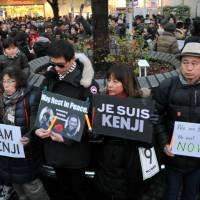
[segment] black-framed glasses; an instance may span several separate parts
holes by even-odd
[[[56,66],[60,68],[64,68],[65,67],[65,63],[57,63],[50,61],[50,65],[54,67],[56,67]]]

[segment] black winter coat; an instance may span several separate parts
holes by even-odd
[[[184,43],[184,47],[187,43],[195,42],[200,43],[200,36],[191,36],[187,38],[186,39]]]
[[[25,158],[13,158],[0,156],[0,178],[2,182],[9,183],[13,183],[22,184],[34,180],[37,176],[41,168],[42,160],[42,150],[41,141],[35,136],[34,131],[34,124],[40,99],[40,90],[33,88],[27,88],[25,93],[23,97],[19,98],[18,102],[16,103],[15,118],[15,126],[21,127],[21,131],[22,135],[30,138],[30,143],[24,147],[25,153]],[[1,99],[1,104],[0,108],[2,115],[2,110],[4,106]],[[27,118],[25,113],[29,116]]]
[[[138,147],[151,147],[150,145],[141,142],[123,139],[113,137],[105,136],[102,142],[99,146],[96,154],[94,159],[98,160],[95,172],[95,177],[94,181],[97,189],[99,191],[106,196],[111,199],[119,199],[123,200],[134,199],[138,199],[142,192],[142,183],[143,185],[142,171],[140,161]]]
[[[20,51],[19,55],[14,58],[9,58],[3,54],[1,55],[0,56],[0,62],[2,65],[0,69],[0,73],[2,72],[5,67],[7,67],[12,66],[23,70],[27,76],[28,77],[30,71],[30,67],[28,63],[28,60],[25,54]]]
[[[97,161],[97,167],[95,171],[95,177],[94,181],[98,191],[99,191],[112,199],[113,197],[121,199],[126,199],[127,197],[127,193],[126,168],[125,147],[125,143],[123,139],[111,137],[104,137],[103,142],[100,144],[96,154],[95,158]]]
[[[182,84],[179,77],[172,77],[174,78],[167,79],[161,83],[160,87],[155,91],[154,98],[156,101],[156,107],[160,116],[162,117],[161,123],[157,127],[158,137],[162,150],[166,144],[170,144],[170,141],[172,136],[174,124],[175,121],[179,121],[195,123],[199,123],[200,115],[200,84],[192,85],[188,85]],[[200,164],[200,159],[191,157],[184,156],[180,156],[176,155],[175,157],[166,156],[166,165],[170,167],[178,169],[182,169],[199,168]]]
[[[56,142],[51,140],[50,138],[44,139],[44,144],[45,156],[47,164],[58,167],[67,168],[83,168],[89,165],[90,158],[90,147],[89,143],[84,135],[83,136],[81,142],[76,142],[69,139],[65,139],[65,142],[63,143]],[[46,73],[46,79],[43,84],[43,89],[51,92],[63,95],[69,97],[85,101],[89,97],[91,96],[91,87],[95,87],[97,86],[91,85],[90,87],[86,88],[80,85],[80,80],[82,76],[82,72],[81,69],[83,69],[82,63],[77,60],[77,66],[74,71],[69,73],[63,80],[59,80],[59,78],[56,72],[52,70]]]

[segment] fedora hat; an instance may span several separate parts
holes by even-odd
[[[181,59],[183,55],[184,56],[189,56],[200,57],[200,43],[194,42],[189,42],[191,43],[186,43],[186,44],[179,55],[177,55],[177,58]]]

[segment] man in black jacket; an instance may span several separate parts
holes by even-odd
[[[86,200],[87,198],[85,186],[85,169],[88,165],[90,160],[90,147],[85,133],[80,142],[75,142],[69,139],[62,137],[60,134],[53,132],[41,128],[36,130],[36,135],[45,140],[44,141],[44,145],[45,157],[48,164],[53,166],[60,184],[61,194],[63,200],[69,197],[76,200]],[[69,97],[85,101],[90,98],[91,95],[97,92],[98,89],[97,86],[93,80],[94,72],[91,63],[87,57],[83,55],[79,55],[79,59],[75,59],[75,55],[73,47],[69,42],[61,40],[53,42],[50,48],[51,63],[52,67],[50,69],[46,74],[46,78],[43,88],[49,91]]]
[[[194,123],[199,123],[200,115],[200,43],[187,43],[183,49],[180,55],[181,63],[180,72],[179,76],[164,80],[159,87],[155,92],[154,98],[156,101],[156,105],[158,112],[162,119],[157,127],[158,132],[158,136],[160,140],[160,144],[166,156],[167,179],[165,199],[170,200],[177,200],[182,186],[182,200],[195,200],[198,192],[200,179],[200,158],[175,155],[171,152],[171,147],[170,143],[172,136],[175,121],[189,122]]]

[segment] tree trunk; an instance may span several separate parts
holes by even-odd
[[[59,20],[59,13],[58,0],[47,0],[47,1],[50,5],[53,11],[54,19],[56,22]]]
[[[109,52],[109,46],[108,27],[108,0],[92,0],[91,2],[92,6],[93,26],[93,32],[94,46],[94,50],[93,61],[95,64],[94,68],[95,68],[96,71],[103,70],[105,70],[105,62],[103,62],[104,58]]]
[[[55,4],[53,8],[51,9],[53,9],[54,19],[56,21],[60,20],[59,19],[59,11],[58,4]]]

